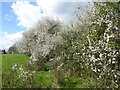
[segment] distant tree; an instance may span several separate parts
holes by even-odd
[[[17,54],[18,52],[17,47],[16,49],[16,45],[11,46],[8,50],[8,53],[11,54]]]
[[[3,54],[7,54],[8,53],[4,50],[6,49],[2,50]]]

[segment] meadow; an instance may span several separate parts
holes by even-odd
[[[22,86],[19,85],[21,85],[22,77],[21,79],[17,79],[19,78],[17,73],[12,70],[12,68],[15,64],[20,65],[26,66],[25,65],[25,64],[28,60],[29,62],[29,57],[23,54],[3,54],[2,57],[2,73],[3,75],[2,80],[3,88],[15,88],[17,87],[22,88],[23,86],[28,88],[30,88],[32,87],[28,85],[30,84],[28,83],[26,83],[28,86],[25,86],[25,84]],[[86,79],[80,78],[76,78],[72,77],[70,78],[66,78],[64,77],[59,84],[58,84],[56,79],[54,75],[54,71],[50,70],[46,71],[44,70],[40,70],[42,71],[36,71],[33,77],[35,79],[31,82],[34,82],[32,88],[35,87],[36,89],[36,87],[39,88],[61,88],[59,87],[64,88],[80,88],[84,86],[84,81],[85,83]],[[7,83],[10,81],[12,84]],[[27,80],[29,81],[32,79]]]
[[[22,79],[23,78],[19,79],[18,78],[18,74],[17,76],[16,72],[12,71],[12,68],[15,64],[19,65],[21,65],[25,66],[25,64],[29,61],[29,57],[23,54],[2,54],[2,73],[3,75],[2,80],[3,88],[16,88],[18,86],[19,88],[21,87],[25,87],[29,88],[31,86],[20,86],[17,84],[21,84],[20,82]],[[42,70],[40,71],[36,71],[33,77],[34,77],[34,83],[32,87],[33,89],[33,87],[44,88],[54,88],[54,87],[58,88],[60,87],[65,88],[69,88],[82,87],[81,84],[86,80],[79,78],[63,78],[63,81],[62,79],[61,84],[58,84],[55,77],[54,76],[54,72],[52,70],[46,71]],[[7,83],[9,82],[10,80],[12,84]],[[16,83],[15,83],[16,81],[20,81]],[[28,84],[27,82],[26,84]]]
[[[29,57],[23,54],[2,54],[2,74],[8,74],[8,76],[11,71],[9,70],[11,70],[13,65],[17,64],[18,65],[23,65],[24,67],[25,62],[26,64],[29,59]],[[36,72],[36,75],[34,76],[36,80],[37,84],[35,85],[39,86],[43,85],[41,86],[45,87],[48,86],[49,87],[52,81],[51,76],[52,76],[52,72],[51,72],[39,71],[41,72]],[[3,76],[3,81],[1,81],[5,84],[8,78],[6,75],[4,78]],[[5,88],[4,85],[3,87]],[[14,79],[13,77],[12,79]],[[40,82],[40,85],[39,84]]]
[[[2,54],[2,73],[7,73],[10,68],[13,68],[11,67],[15,64],[21,64],[19,65],[23,64],[29,60],[29,57],[23,54]]]

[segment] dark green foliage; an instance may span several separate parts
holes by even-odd
[[[86,79],[82,78],[78,78],[70,77],[64,77],[61,79],[61,83],[60,81],[59,83],[62,88],[79,88],[84,87],[82,85],[85,81],[86,83]]]

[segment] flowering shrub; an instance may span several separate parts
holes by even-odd
[[[27,81],[27,78],[33,76],[35,72],[36,71],[25,70],[22,65],[20,66],[19,67],[16,63],[12,68],[14,70],[19,74],[19,78],[23,78],[24,81],[26,79]]]
[[[86,83],[85,87],[104,88],[119,88],[120,80],[120,48],[120,34],[119,15],[118,11],[119,7],[119,3],[117,2],[105,2],[99,3],[101,2],[95,2],[94,5],[93,9],[84,15],[78,15],[77,13],[77,20],[71,24],[66,27],[62,25],[60,21],[58,20],[47,18],[44,19],[40,22],[34,27],[30,29],[23,33],[23,37],[21,41],[17,43],[17,46],[20,52],[30,55],[31,61],[32,62],[36,63],[36,69],[41,70],[46,63],[50,63],[52,69],[54,70],[56,78],[58,83],[62,81],[62,79],[65,75],[66,78],[72,77],[70,76],[86,78],[85,83],[86,81]],[[28,73],[22,72],[21,72],[24,76]]]
[[[39,68],[43,68],[41,67],[45,65],[43,63],[47,61],[44,58],[49,54],[51,50],[54,50],[56,46],[62,43],[62,39],[60,35],[59,35],[62,30],[63,30],[62,25],[62,23],[58,20],[54,18],[50,18],[46,17],[47,18],[43,18],[40,22],[39,20],[38,23],[32,28],[28,30],[23,33],[23,36],[21,40],[17,42],[17,47],[19,52],[20,51],[22,53],[28,54],[29,55],[31,60],[32,60],[32,62],[36,63],[37,66],[39,66]]]
[[[34,80],[35,75],[35,71],[31,71],[27,69],[21,65],[19,65],[15,64],[12,68],[13,69],[10,69],[9,73],[4,73],[2,78],[3,78],[4,83],[3,81],[2,86],[5,88],[31,88],[35,87],[36,83],[35,78]]]
[[[88,16],[91,18],[87,18],[86,17],[84,21],[79,16],[78,18],[80,21],[71,25],[70,29],[67,33],[63,33],[63,44],[59,50],[62,52],[58,54],[59,58],[60,59],[56,60],[55,64],[56,78],[57,76],[58,80],[61,80],[60,75],[61,77],[67,75],[68,77],[72,76],[83,77],[87,78],[90,77],[90,80],[97,81],[97,84],[92,84],[94,83],[88,80],[86,83],[88,84],[87,87],[91,87],[108,88],[118,88],[120,79],[120,58],[120,36],[119,15],[118,10],[119,6],[118,2],[113,2],[115,3],[106,2],[108,3],[94,3],[94,8],[88,14]],[[87,21],[87,19],[88,19],[89,23],[83,22],[86,21]],[[81,23],[82,20],[82,25]]]
[[[89,44],[87,51],[88,53],[88,61],[91,68],[98,76],[97,78],[99,83],[99,81],[100,79],[105,80],[107,81],[102,85],[102,81],[100,81],[101,85],[104,87],[116,87],[114,86],[119,85],[120,73],[119,59],[118,59],[120,55],[120,32],[118,22],[119,22],[118,9],[118,3],[111,3],[107,2],[109,3],[95,3],[95,4],[97,8],[93,13],[96,16],[91,23],[92,23],[92,25],[91,30],[90,30],[88,35],[87,36]]]

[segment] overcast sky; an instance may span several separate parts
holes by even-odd
[[[2,31],[0,28],[0,49],[6,49],[6,50],[12,45],[20,38],[22,37],[22,32],[23,32],[31,27],[33,27],[36,22],[41,19],[42,16],[51,15],[57,17],[63,21],[64,22],[68,22],[66,21],[73,19],[74,21],[75,16],[76,8],[78,5],[84,7],[87,5],[87,2],[57,2],[54,0],[52,0],[50,3],[50,0],[37,0],[34,2],[30,2],[27,0],[18,0],[20,1],[10,2],[2,2],[2,10],[0,10],[0,13],[2,13]]]

